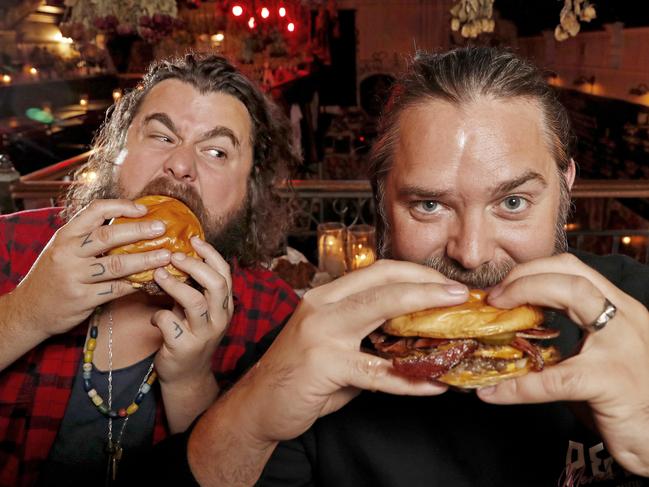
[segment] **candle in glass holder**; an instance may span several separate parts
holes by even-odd
[[[89,100],[89,96],[86,94],[82,94],[80,97],[79,103],[83,108],[87,107]]]
[[[318,246],[318,257],[319,269],[326,272],[334,278],[342,276],[345,271],[345,245],[344,241],[345,235],[345,226],[341,223],[322,223],[317,226]]]
[[[351,225],[347,230],[346,247],[347,265],[348,269],[352,271],[358,269],[371,265],[376,259],[376,252],[375,229],[372,225],[359,224],[357,225]]]
[[[10,75],[6,74],[5,73],[2,77],[2,82],[7,85],[11,83],[12,79]]]
[[[112,90],[112,97],[115,103],[116,102],[122,97],[122,90],[118,88]]]

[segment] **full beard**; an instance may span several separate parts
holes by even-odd
[[[166,177],[158,177],[150,182],[136,195],[130,195],[119,183],[114,182],[110,188],[102,190],[102,198],[124,198],[133,200],[147,195],[160,195],[172,197],[184,203],[196,216],[200,222],[205,234],[205,240],[209,243],[227,260],[237,256],[242,242],[246,237],[248,206],[248,194],[238,208],[223,215],[213,215],[206,209],[200,196],[193,187],[183,184],[179,184]]]

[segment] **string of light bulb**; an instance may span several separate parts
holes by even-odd
[[[291,17],[291,10],[282,2],[274,2],[271,0],[257,2],[253,0],[249,1],[237,1],[231,2],[229,11],[235,20],[244,21],[250,30],[253,30],[268,23],[275,22],[280,29],[284,29],[289,32],[295,32],[297,26],[295,21]]]

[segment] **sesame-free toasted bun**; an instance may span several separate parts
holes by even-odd
[[[525,375],[532,370],[532,362],[528,357],[517,360],[508,361],[505,366],[505,370],[500,371],[491,369],[480,368],[479,370],[471,371],[466,369],[460,365],[453,368],[443,375],[437,378],[436,380],[458,388],[467,389],[472,389],[494,385],[505,380]],[[548,347],[540,347],[541,354],[545,365],[551,365],[557,363],[560,359],[560,354],[554,346]]]
[[[193,257],[199,258],[189,240],[196,235],[204,240],[204,233],[201,225],[197,217],[185,204],[174,198],[160,195],[152,195],[139,198],[134,202],[147,206],[148,212],[143,217],[133,218],[122,217],[112,220],[110,224],[132,223],[142,221],[159,220],[165,222],[166,230],[164,234],[158,237],[121,246],[108,251],[109,255],[137,253],[161,249],[167,249],[172,252],[181,252]],[[150,283],[154,285],[153,276],[153,269],[128,276],[126,279],[130,281],[134,287],[144,287],[146,291]],[[181,281],[185,281],[189,276],[169,263],[165,268],[168,272]],[[151,287],[154,292],[157,285]]]
[[[383,326],[383,330],[390,335],[401,336],[413,336],[446,339],[467,338],[475,338],[522,330],[537,327],[543,320],[543,315],[539,308],[529,305],[525,305],[510,309],[499,309],[485,303],[486,293],[481,290],[471,290],[468,301],[460,305],[448,307],[432,308],[397,317],[387,321]]]

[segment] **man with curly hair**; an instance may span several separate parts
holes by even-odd
[[[163,61],[152,66],[139,86],[114,105],[95,141],[93,155],[81,171],[95,171],[95,181],[73,186],[63,208],[47,208],[0,217],[0,461],[0,485],[70,485],[119,480],[117,466],[121,456],[137,455],[170,433],[182,431],[215,400],[221,387],[232,382],[262,351],[265,336],[277,329],[288,317],[298,302],[290,288],[261,266],[279,246],[289,220],[286,206],[273,189],[286,174],[287,165],[296,162],[286,119],[256,87],[223,58],[188,55],[182,59]],[[111,248],[164,234],[164,222],[154,221],[108,226],[105,221],[119,217],[142,217],[147,210],[132,200],[152,193],[172,196],[186,203],[201,220],[206,239],[194,238],[191,243],[200,259],[162,249],[130,255],[104,255]],[[152,268],[157,285],[167,293],[165,300],[137,291],[122,278]],[[170,278],[164,267],[170,263],[192,277],[199,289]],[[84,360],[84,350],[91,353],[92,360]]]

